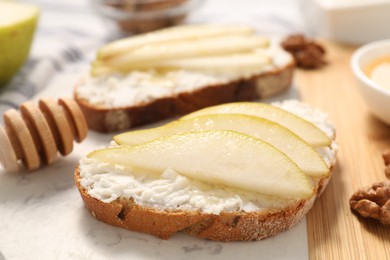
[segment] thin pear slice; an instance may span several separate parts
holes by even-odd
[[[110,148],[93,152],[87,157],[95,158],[99,161],[124,166],[134,173],[139,172],[162,173],[165,169],[170,168],[185,176],[211,183],[272,195],[284,198],[306,199],[313,195],[313,189],[308,179],[294,162],[293,162],[284,154],[269,144],[258,139],[238,132],[222,130],[215,130],[166,136],[137,146],[127,146],[116,148]]]
[[[263,53],[258,53],[250,52],[248,53],[238,54],[218,56],[181,59],[176,59],[146,63],[142,64],[137,63],[130,66],[126,66],[126,70],[120,70],[120,72],[127,72],[131,70],[141,70],[150,69],[171,70],[180,69],[203,72],[210,73],[234,73],[258,71],[262,68],[271,64],[271,58]],[[108,74],[113,72],[114,68],[108,66],[101,62],[96,61],[91,64],[91,75],[96,76]]]
[[[312,123],[294,114],[280,108],[265,103],[245,102],[232,103],[219,105],[202,109],[189,114],[181,118],[186,119],[208,114],[245,114],[264,118],[275,122],[285,127],[300,137],[309,144],[316,147],[320,147],[329,146],[331,143],[331,139],[320,129]]]
[[[172,42],[154,46],[146,46],[135,49],[122,55],[111,58],[103,61],[108,66],[115,67],[116,69],[123,70],[131,69],[136,64],[147,64],[153,62],[157,63],[169,59],[177,59],[197,57],[202,57],[211,55],[213,56],[251,51],[251,50],[263,47],[267,45],[268,41],[267,39],[254,35],[244,36],[233,36],[235,35],[213,38],[199,39],[195,40]]]
[[[177,41],[220,36],[227,35],[247,35],[255,33],[252,28],[240,26],[203,25],[185,25],[181,26],[173,27],[149,33],[123,39],[113,42],[101,48],[98,53],[98,59],[106,59],[116,55],[122,55],[122,54],[146,45],[155,45],[164,43]]]
[[[207,115],[175,121],[160,127],[144,130],[132,131],[117,135],[113,138],[118,145],[134,145],[141,144],[160,137],[175,134],[208,130],[231,130],[246,134],[260,139],[270,144],[284,153],[301,168],[304,173],[309,176],[327,176],[329,173],[329,169],[319,153],[299,137],[286,128],[272,121],[257,117],[239,114],[217,114],[213,115]]]
[[[101,76],[108,75],[115,72],[115,70],[110,67],[103,65],[91,64],[90,73],[90,74],[92,77],[96,77]]]
[[[265,55],[252,53],[237,54],[220,56],[193,58],[171,60],[163,61],[151,67],[167,69],[182,69],[196,71],[214,72],[257,69],[258,70],[267,65],[272,63],[271,57]]]

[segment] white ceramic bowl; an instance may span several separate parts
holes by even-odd
[[[318,36],[342,42],[358,44],[363,44],[388,38],[390,35],[389,19],[390,15],[390,0],[299,0],[302,15],[305,25],[307,31]]]
[[[352,57],[351,62],[352,69],[358,81],[359,90],[363,97],[373,114],[386,123],[390,125],[390,90],[383,88],[385,87],[380,86],[373,81],[364,73],[364,69],[371,63],[381,57],[386,57],[390,56],[390,39],[371,43],[363,46],[357,50],[355,52]]]

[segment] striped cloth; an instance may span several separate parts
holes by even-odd
[[[87,64],[93,58],[97,48],[108,41],[118,38],[118,34],[108,29],[102,21],[91,9],[87,2],[72,0],[51,1],[47,0],[30,0],[30,2],[40,5],[41,9],[41,16],[29,59],[19,72],[0,93],[0,114],[11,108],[16,108],[22,103],[28,100],[45,88],[52,79],[56,75],[69,65],[82,62]],[[256,28],[260,34],[287,34],[293,32],[300,31],[296,20],[297,14],[291,8],[291,1],[275,0],[275,6],[264,0],[248,1],[244,9],[237,13],[237,1],[213,0],[205,3],[200,9],[195,11],[188,19],[187,23],[211,23],[244,24]],[[285,2],[284,9],[280,2]],[[250,6],[260,6],[257,9]]]
[[[44,57],[32,54],[30,58],[15,77],[11,80],[1,93],[0,98],[0,112],[2,113],[10,108],[17,108],[18,105],[30,99],[45,87],[56,73],[59,73],[66,66],[72,63],[85,62],[87,58],[85,54],[87,50],[91,48],[96,49],[96,43],[89,40],[80,39],[80,41],[74,40],[71,45],[58,43],[59,50],[53,55]],[[48,37],[43,37],[39,40],[44,40]],[[72,36],[73,40],[75,37],[73,34]]]

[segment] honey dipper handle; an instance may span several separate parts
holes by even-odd
[[[58,151],[63,155],[69,154],[73,149],[73,140],[80,142],[86,138],[88,130],[87,124],[85,118],[78,105],[73,99],[67,98],[61,98],[57,101],[52,98],[43,98],[39,101],[39,105],[29,101],[22,104],[19,111],[12,109],[6,111],[3,115],[5,126],[0,126],[0,162],[6,171],[18,171],[20,163],[29,170],[39,169],[42,165],[54,163],[58,158]]]

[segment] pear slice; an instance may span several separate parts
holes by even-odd
[[[293,162],[284,154],[269,144],[258,139],[238,132],[221,130],[197,132],[166,136],[137,146],[125,146],[117,148],[109,148],[93,152],[87,156],[96,160],[126,167],[131,173],[142,172],[161,174],[165,169],[170,168],[187,177],[207,182],[276,196],[284,198],[307,199],[313,195],[313,189],[308,179],[294,162]]]
[[[104,61],[104,64],[108,66],[113,67],[118,70],[129,70],[136,65],[140,66],[149,64],[152,62],[156,63],[170,59],[177,59],[210,56],[214,56],[244,52],[263,47],[267,45],[268,41],[267,39],[254,35],[244,36],[237,36],[233,35],[214,38],[210,38],[184,41],[170,42],[154,46],[146,46],[135,49],[122,55],[113,57]]]
[[[177,26],[149,33],[123,39],[113,42],[101,48],[98,53],[98,59],[107,59],[117,55],[121,55],[125,53],[146,45],[155,45],[170,42],[195,39],[228,35],[247,35],[255,33],[252,28],[240,26],[203,25],[185,25],[183,26]]]
[[[189,114],[181,118],[186,119],[208,114],[245,114],[264,118],[275,122],[285,127],[300,137],[309,144],[316,147],[320,147],[329,146],[331,143],[331,139],[320,129],[312,123],[294,114],[280,108],[265,103],[245,102],[232,103],[219,105],[202,109]]]
[[[251,52],[249,53],[237,54],[220,56],[202,57],[198,58],[176,59],[163,61],[154,65],[152,63],[151,67],[166,69],[182,69],[194,71],[217,72],[252,70],[256,69],[257,71],[263,67],[272,63],[271,57],[264,55]]]
[[[249,72],[257,72],[262,68],[271,64],[272,58],[262,53],[249,52],[247,53],[218,56],[181,59],[170,59],[163,61],[152,62],[141,64],[138,63],[126,66],[126,70],[118,70],[124,73],[124,72],[132,70],[140,70],[151,69],[151,68],[164,71],[169,70],[181,69],[195,71],[220,74]],[[91,75],[96,76],[108,74],[114,71],[114,68],[110,67],[99,61],[96,61],[91,64]]]
[[[141,144],[160,137],[180,133],[210,130],[231,130],[246,134],[260,139],[270,144],[284,153],[293,161],[297,164],[304,173],[309,176],[327,176],[329,173],[329,169],[319,153],[299,137],[286,128],[272,121],[257,117],[239,114],[216,114],[214,115],[207,115],[175,121],[166,125],[160,127],[144,130],[132,131],[117,135],[114,139],[118,145],[134,145]]]
[[[0,87],[6,85],[16,73],[17,73],[28,57],[39,17],[39,9],[37,6],[25,3],[21,1],[0,1]]]
[[[112,73],[116,71],[110,67],[103,65],[91,64],[90,73],[91,76],[93,77],[97,77],[111,74]]]

